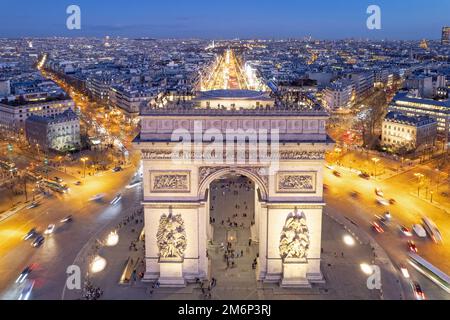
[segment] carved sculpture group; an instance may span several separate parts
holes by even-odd
[[[183,220],[180,214],[176,215],[169,213],[168,215],[164,214],[160,217],[159,226],[157,234],[157,244],[160,254],[160,258],[182,258],[184,254],[187,244],[186,234]]]
[[[279,248],[281,257],[285,260],[290,258],[294,259],[298,259],[306,262],[310,242],[309,237],[309,233],[305,218],[303,213],[298,213],[297,211],[290,214],[286,220],[281,236]]]

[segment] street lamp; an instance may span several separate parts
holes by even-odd
[[[105,268],[107,263],[105,259],[102,257],[98,255],[96,256],[95,256],[90,265],[90,269],[92,273],[96,273],[101,272]]]
[[[369,264],[365,263],[361,263],[360,266],[361,270],[367,275],[371,275],[373,273],[373,269]]]
[[[381,159],[375,157],[371,159],[373,161],[375,165],[375,178],[377,175],[377,164],[380,160]]]
[[[420,195],[420,188],[421,182],[424,176],[423,174],[419,173],[415,173],[414,175],[418,180],[418,198]]]
[[[346,245],[350,246],[354,246],[355,244],[355,240],[352,236],[347,234],[348,235],[344,235],[343,240]]]
[[[86,157],[83,157],[80,159],[83,163],[83,173],[84,171],[83,176],[84,179],[85,177],[86,165],[86,161],[87,161],[90,159]]]

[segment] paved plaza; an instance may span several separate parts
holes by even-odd
[[[211,193],[211,219],[214,231],[213,242],[208,245],[210,279],[204,281],[203,286],[199,283],[188,283],[185,288],[161,288],[153,283],[144,283],[139,280],[139,273],[143,271],[144,243],[139,237],[143,226],[139,205],[133,208],[124,208],[122,215],[108,226],[80,252],[75,262],[85,271],[94,254],[99,254],[107,260],[107,267],[102,272],[90,275],[90,280],[94,286],[101,288],[104,292],[102,299],[155,299],[200,300],[211,299],[215,300],[230,299],[234,300],[261,299],[379,299],[401,299],[401,292],[398,286],[391,286],[381,294],[381,290],[369,290],[366,285],[367,277],[361,270],[360,263],[372,264],[374,260],[374,252],[371,244],[356,235],[356,242],[354,246],[346,246],[342,240],[344,235],[354,233],[342,221],[338,221],[325,214],[323,215],[322,252],[322,270],[326,283],[315,285],[310,289],[292,289],[282,288],[276,283],[264,283],[256,281],[256,271],[251,267],[258,252],[258,245],[254,241],[249,246],[250,228],[253,218],[254,186],[246,180],[240,182],[227,180],[213,183]],[[109,232],[117,228],[121,240],[116,247],[96,247],[99,239],[104,239]],[[129,284],[118,284],[129,258],[133,260],[131,265],[136,269],[136,282],[131,276]],[[222,244],[226,247],[231,233],[233,235],[232,246],[235,256],[229,260],[235,262],[234,267],[227,265]],[[64,290],[63,299],[81,299],[81,290]],[[215,278],[217,283],[209,292],[208,288],[211,278]],[[383,285],[387,281],[395,283],[395,275],[390,274],[388,279],[383,279]],[[388,258],[384,267],[388,269],[392,267]],[[229,223],[233,223],[232,228]]]

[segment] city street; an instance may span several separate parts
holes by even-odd
[[[83,186],[71,186],[71,192],[63,196],[53,196],[44,199],[39,207],[30,210],[25,209],[1,223],[0,262],[0,290],[4,299],[17,299],[18,293],[15,281],[19,274],[26,266],[31,265],[35,266],[29,278],[37,280],[31,299],[60,299],[61,290],[65,283],[66,277],[66,268],[72,264],[81,248],[107,224],[122,215],[122,209],[139,202],[141,198],[141,188],[123,189],[128,184],[135,172],[135,168],[131,167],[119,173],[109,172],[100,177],[89,177],[83,180]],[[35,228],[42,233],[50,223],[57,224],[54,233],[46,236],[43,245],[37,248],[31,246],[31,240],[25,241],[21,239],[31,228]],[[108,203],[120,192],[123,196],[121,204],[113,207]],[[103,199],[96,201],[88,201],[93,195],[104,193]],[[64,223],[58,221],[71,214],[74,222]]]
[[[412,182],[408,179],[409,173],[405,173],[405,177],[385,180],[385,181],[366,180],[361,178],[353,171],[335,168],[341,173],[341,177],[336,177],[332,170],[326,169],[325,174],[325,184],[327,185],[325,193],[325,200],[327,204],[325,211],[343,216],[356,223],[359,227],[372,235],[388,254],[395,264],[407,264],[407,239],[400,233],[399,226],[401,225],[411,229],[413,224],[420,223],[422,216],[427,216],[435,222],[441,231],[444,241],[442,245],[435,244],[428,238],[424,240],[414,237],[420,255],[448,274],[450,270],[450,242],[446,239],[450,239],[450,225],[447,213],[427,202],[414,196],[410,192]],[[419,281],[423,287],[429,299],[449,299],[450,295],[422,276],[418,276]],[[375,214],[381,216],[387,211],[391,212],[393,220],[384,234],[377,234],[371,227],[371,223],[376,220]],[[386,207],[379,205],[376,201],[375,188],[381,188],[384,193],[386,199],[395,198],[396,204]],[[352,194],[355,190],[357,194]]]

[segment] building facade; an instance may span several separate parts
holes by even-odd
[[[81,147],[80,130],[80,122],[78,116],[72,109],[68,109],[62,113],[51,116],[43,116],[33,115],[27,118],[25,125],[25,132],[28,142],[33,146],[38,145],[40,150],[48,151],[51,150],[63,152],[77,150]]]
[[[354,86],[352,82],[348,80],[344,80],[335,82],[327,86],[322,93],[323,97],[323,103],[329,110],[334,111],[348,111],[354,102],[355,98],[355,93]]]
[[[0,126],[5,129],[10,130],[19,130],[24,128],[25,122],[30,116],[35,115],[46,117],[51,116],[55,116],[75,107],[74,101],[69,98],[64,98],[62,99],[56,99],[40,101],[22,101],[18,100],[10,101],[0,101]]]
[[[449,134],[450,128],[450,99],[443,99],[439,100],[422,98],[408,93],[408,92],[403,91],[398,93],[393,99],[388,108],[389,111],[395,111],[400,112],[408,116],[412,117],[429,116],[437,121],[437,125],[438,133],[445,134],[445,133]]]
[[[356,99],[361,99],[367,96],[372,92],[374,88],[375,78],[374,72],[370,71],[362,71],[358,72],[355,72],[348,75],[348,78],[353,82],[355,89]]]
[[[401,149],[405,149],[409,151],[420,149],[424,150],[434,146],[437,134],[437,121],[429,116],[411,117],[398,112],[389,112],[385,117],[382,124],[382,145],[391,148],[395,151]]]

